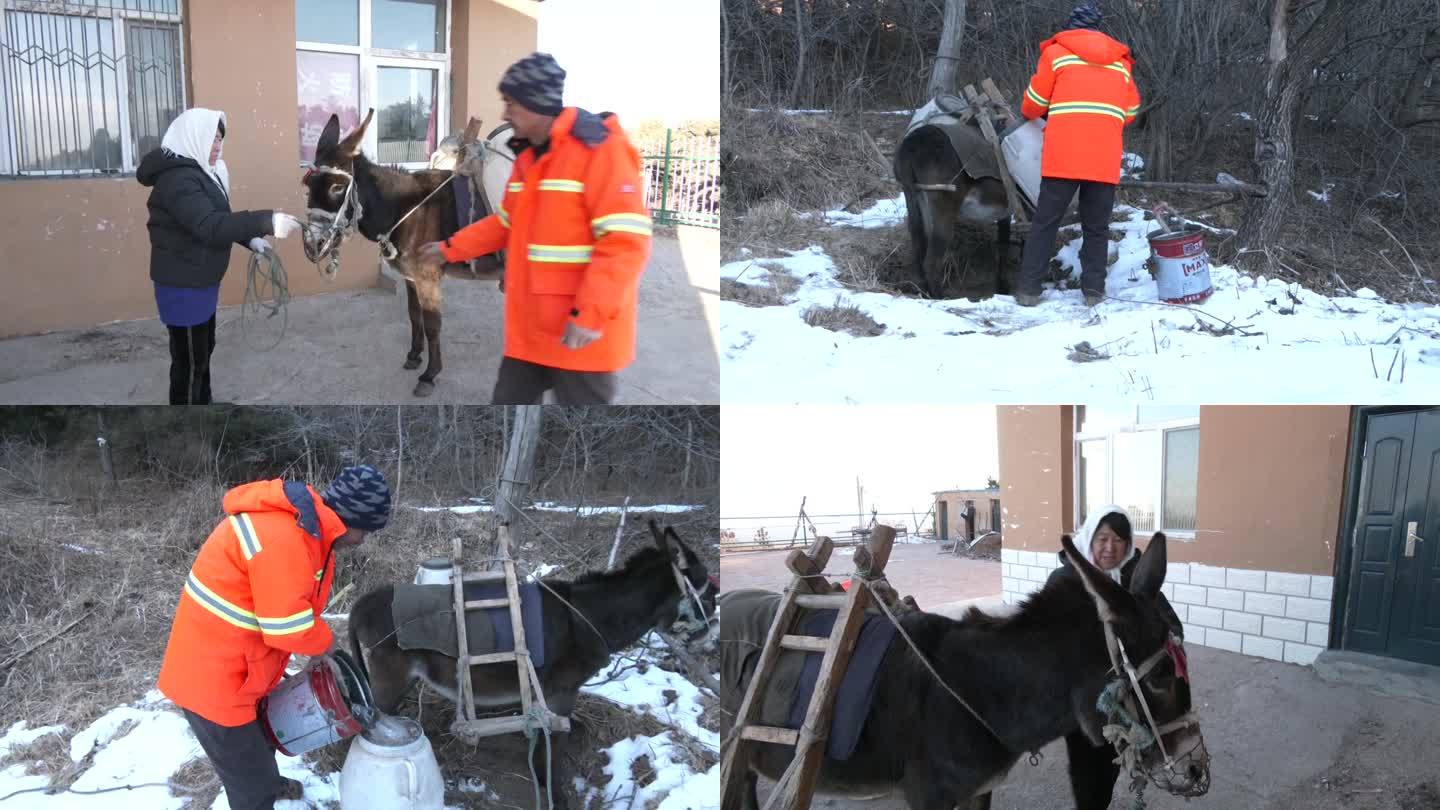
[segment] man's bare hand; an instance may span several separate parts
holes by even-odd
[[[446,259],[442,250],[443,246],[441,242],[429,242],[422,245],[418,254],[418,260],[422,263],[428,265],[445,263]]]
[[[574,350],[581,349],[602,337],[603,333],[599,331],[587,329],[579,326],[572,321],[568,321],[561,342],[568,348]]]

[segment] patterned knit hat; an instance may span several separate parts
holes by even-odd
[[[321,494],[322,501],[340,516],[346,527],[370,531],[382,529],[388,522],[391,505],[390,491],[382,473],[374,467],[367,465],[345,467],[336,478]]]
[[[1074,7],[1065,29],[1085,29],[1098,30],[1103,20],[1102,12],[1090,2],[1086,2]]]
[[[562,96],[566,73],[549,53],[535,52],[512,65],[506,72],[500,82],[498,89],[529,110],[541,115],[558,116],[563,110]]]

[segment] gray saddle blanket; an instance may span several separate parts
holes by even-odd
[[[915,112],[905,134],[906,140],[923,127],[932,127],[944,133],[967,175],[977,180],[986,177],[1000,179],[999,167],[993,148],[986,140],[978,125],[972,122],[962,123],[959,116],[970,106],[963,98],[950,94],[942,94]]]
[[[395,624],[397,645],[403,650],[424,649],[458,657],[458,632],[454,616],[453,588],[449,585],[404,585],[395,585],[391,616]],[[467,641],[472,654],[514,651],[515,641],[508,609],[502,607],[467,611],[466,622]],[[521,614],[529,655],[537,671],[542,670],[546,663],[542,597],[539,585],[533,582],[520,584]],[[464,589],[466,601],[505,598],[505,583],[466,583]]]
[[[867,614],[837,696],[826,753],[833,760],[847,761],[855,751],[871,705],[880,669],[897,630],[884,615]],[[722,690],[741,696],[740,686],[747,664],[758,656],[781,600],[781,594],[758,590],[733,591],[721,596]],[[822,654],[782,650],[759,710],[761,724],[800,729],[816,684]],[[800,634],[828,636],[838,614],[829,610],[801,610],[796,625]]]

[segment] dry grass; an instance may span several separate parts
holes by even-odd
[[[721,296],[723,300],[729,300],[749,306],[777,306],[787,304],[800,285],[799,281],[783,269],[771,266],[762,261],[753,265],[740,276],[747,281],[727,278],[721,278]]]
[[[799,250],[813,243],[828,227],[818,218],[802,216],[801,212],[786,202],[778,199],[765,199],[741,212],[727,213],[722,222],[721,237],[723,261],[734,261],[753,254],[775,256],[786,250]]]
[[[853,205],[862,200],[893,194],[894,180],[889,162],[880,153],[861,119],[826,116],[791,116],[773,112],[750,112],[736,108],[723,111],[722,145],[724,193],[728,213],[740,213],[765,200],[778,200],[798,210],[820,210]]]
[[[808,325],[846,333],[858,337],[878,336],[884,333],[885,326],[876,322],[871,316],[858,308],[845,302],[838,295],[833,306],[811,306],[803,314],[803,319]]]

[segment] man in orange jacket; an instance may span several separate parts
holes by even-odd
[[[158,689],[180,707],[225,788],[232,810],[270,810],[277,798],[301,798],[298,781],[280,778],[273,748],[257,720],[257,702],[278,684],[293,653],[317,656],[337,649],[333,633],[321,617],[332,585],[332,551],[361,545],[368,533],[385,527],[390,513],[390,495],[384,476],[373,467],[363,465],[345,468],[322,494],[304,484],[276,479],[245,484],[227,492],[223,501],[225,516],[202,545],[184,584],[158,680]]]
[[[1083,238],[1080,254],[1081,286],[1087,306],[1096,306],[1105,295],[1109,221],[1120,174],[1124,126],[1134,121],[1141,101],[1133,78],[1133,60],[1127,47],[1098,30],[1103,15],[1088,1],[1074,8],[1065,30],[1042,43],[1039,63],[1022,100],[1022,114],[1029,119],[1047,117],[1042,156],[1042,179],[1031,229],[1024,248],[1018,304],[1032,307],[1040,302],[1041,280],[1053,251],[1058,224],[1078,189]]]
[[[424,245],[420,259],[427,262],[461,262],[505,248],[508,252],[505,273],[505,349],[493,395],[494,404],[540,404],[547,389],[563,404],[609,404],[616,393],[616,373],[634,360],[638,285],[650,253],[652,225],[644,199],[641,158],[614,116],[561,105],[565,72],[549,54],[535,52],[511,66],[499,83],[505,119],[515,130],[511,145],[517,157],[504,197],[495,214],[458,231],[449,240]]]

